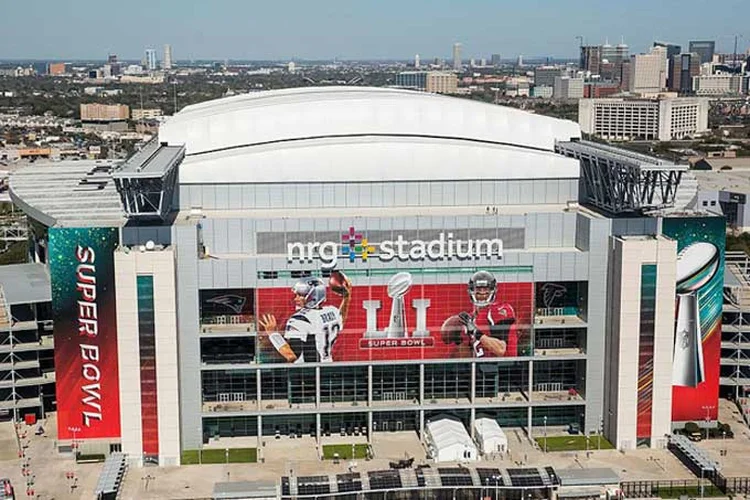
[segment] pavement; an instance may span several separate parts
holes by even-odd
[[[427,463],[425,452],[415,431],[374,433],[372,445],[375,456],[372,460],[341,461],[337,463],[319,460],[314,438],[264,437],[262,451],[263,463],[131,468],[126,475],[120,499],[210,499],[216,481],[260,481],[277,482],[282,475],[312,475],[341,473],[353,470],[363,472],[388,468],[388,462],[414,456],[416,464]],[[624,452],[609,450],[543,453],[535,443],[529,441],[522,429],[507,428],[510,453],[506,456],[478,462],[474,465],[507,468],[523,466],[552,466],[559,469],[574,468],[611,468],[625,480],[641,480],[694,479],[694,475],[666,450],[641,449]],[[34,435],[35,426],[20,425],[21,444],[28,445],[24,450],[34,482],[33,487],[36,498],[48,500],[91,498],[103,464],[75,464],[72,456],[56,453],[55,417],[52,413],[49,419],[42,423],[46,432],[42,437]],[[750,429],[739,421],[739,415],[732,403],[721,401],[720,420],[731,424],[736,435],[735,439],[702,441],[697,444],[708,451],[724,468],[725,476],[750,475]],[[21,474],[25,460],[18,457],[18,448],[12,422],[0,423],[0,477],[9,477],[16,489],[18,499],[26,498],[26,477]],[[240,446],[255,446],[256,438],[223,438],[210,442],[209,447],[222,448]],[[339,444],[364,441],[364,437],[340,436],[332,435],[323,439],[323,444]],[[728,457],[720,457],[720,450],[727,448]],[[558,433],[560,429],[548,428],[550,436]],[[75,479],[67,479],[66,474],[75,474]]]

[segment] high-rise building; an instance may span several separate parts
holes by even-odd
[[[715,51],[715,41],[689,41],[689,52],[698,54],[701,63],[708,63],[712,62]]]
[[[500,66],[501,62],[501,55],[499,54],[492,54],[491,57],[491,65],[495,67]]]
[[[155,71],[157,68],[157,64],[156,49],[146,49],[145,51],[144,64],[145,68],[150,71]]]
[[[172,52],[171,45],[169,44],[165,44],[164,47],[164,56],[163,63],[162,65],[163,69],[168,70],[172,68]]]
[[[114,64],[118,63],[118,56],[115,54],[108,54],[107,63],[110,64]]]
[[[454,43],[453,48],[453,69],[456,71],[461,71],[462,69],[461,49],[462,47],[461,43]]]
[[[692,79],[700,74],[700,57],[694,53],[684,53],[673,56],[670,62],[670,77],[668,80],[668,86],[669,90],[683,94],[688,94],[692,93]]]
[[[675,57],[681,53],[681,46],[678,45],[660,41],[655,41],[653,44],[654,47],[663,47],[666,49],[667,65],[667,88],[672,88],[677,85],[679,85],[679,79],[675,83],[672,78],[675,74]]]
[[[557,76],[554,80],[553,98],[558,99],[581,99],[584,95],[584,82],[583,78],[572,78],[568,76]]]
[[[414,60],[414,67],[417,69],[421,68],[420,67],[420,58],[419,54],[416,54]]]
[[[562,76],[564,72],[563,68],[556,66],[537,66],[534,70],[534,86],[539,87],[543,86],[550,87],[554,87],[556,78]]]
[[[457,86],[458,80],[455,74],[450,72],[430,71],[408,71],[397,74],[394,84],[398,87],[424,91],[432,93],[453,94],[457,92]]]
[[[581,49],[579,67],[582,71],[588,72],[594,75],[599,75],[602,56],[602,46],[582,46]]]
[[[611,66],[607,69],[611,70],[605,75],[603,70],[602,72],[603,77],[614,80],[619,80],[621,75],[623,62],[629,59],[629,46],[623,42],[615,46],[605,43],[601,48],[601,58],[602,62],[607,61]]]
[[[630,74],[628,90],[635,93],[657,93],[663,90],[666,84],[666,62],[664,50],[657,50],[650,54],[639,54],[631,56],[630,63]]]

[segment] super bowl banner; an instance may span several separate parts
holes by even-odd
[[[367,277],[348,278],[345,271],[333,271],[329,277],[302,277],[293,287],[260,289],[256,291],[259,337],[259,358],[261,362],[284,363],[419,359],[515,357],[529,355],[531,351],[531,325],[533,302],[533,283],[499,283],[492,271],[479,269],[464,283],[436,284],[432,278],[429,284],[422,282],[424,275],[395,270],[385,285],[369,285]]]
[[[58,435],[59,439],[115,438],[120,436],[117,342],[114,278],[114,252],[118,244],[118,228],[49,228],[49,247],[55,344],[56,388],[58,415]]]
[[[720,217],[703,217],[699,218],[667,218],[663,220],[662,234],[678,241],[676,297],[676,312],[674,336],[673,373],[673,401],[672,420],[679,422],[718,418],[718,400],[720,372],[721,326],[725,240],[725,220]]]

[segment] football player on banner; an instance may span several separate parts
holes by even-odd
[[[259,324],[276,350],[289,363],[314,362],[333,362],[332,353],[333,347],[338,335],[343,328],[349,309],[352,285],[348,278],[340,271],[333,271],[329,281],[331,291],[342,297],[340,308],[325,304],[327,297],[327,287],[324,281],[315,277],[307,277],[297,282],[292,289],[296,311],[287,320],[283,335],[277,331],[277,320],[273,314],[263,314],[259,320]]]
[[[471,276],[468,285],[468,292],[473,305],[472,312],[462,312],[448,318],[442,325],[441,334],[444,343],[457,345],[460,353],[462,345],[468,344],[474,357],[517,357],[518,336],[515,311],[509,303],[496,304],[497,286],[497,280],[492,274],[486,271],[478,271]]]

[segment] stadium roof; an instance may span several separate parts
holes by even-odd
[[[3,289],[6,303],[10,305],[38,303],[39,302],[49,302],[51,299],[51,293],[50,278],[46,268],[43,264],[31,263],[22,264],[4,265],[0,266],[0,285]]]
[[[580,128],[576,123],[532,114],[521,110],[463,99],[405,90],[358,87],[326,87],[289,89],[247,94],[188,106],[160,126],[159,142],[186,146],[186,158],[180,168],[180,183],[282,182],[315,180],[356,181],[551,178],[578,178],[579,163],[554,154],[555,142],[580,137]]]
[[[117,163],[105,160],[96,161],[65,161],[42,164],[38,163],[17,170],[10,176],[10,193],[12,202],[24,211],[28,216],[49,227],[56,226],[62,227],[115,226],[123,224],[125,220],[119,196],[112,179],[112,170]]]

